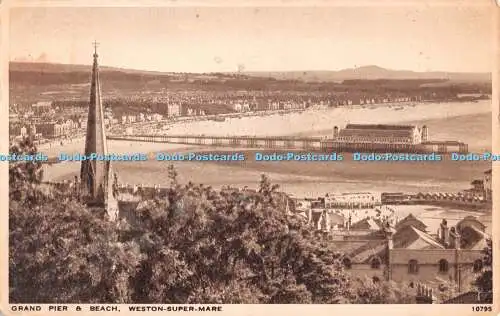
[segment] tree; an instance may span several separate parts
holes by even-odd
[[[481,300],[485,303],[492,303],[493,297],[493,281],[492,277],[493,273],[492,264],[493,260],[492,251],[492,240],[488,238],[487,242],[487,246],[482,250],[483,256],[482,260],[483,272],[475,280],[474,284],[478,290],[481,294]]]
[[[63,188],[58,189],[42,184],[41,164],[32,162],[23,162],[10,165],[9,172],[11,196],[9,207],[9,261],[10,303],[79,303],[84,302],[117,303],[130,302],[130,292],[127,278],[134,274],[136,262],[139,254],[133,242],[126,244],[119,242],[115,226],[98,215],[95,211],[84,206],[77,201],[72,194]],[[36,154],[36,148],[28,138],[12,148],[19,154]]]
[[[170,180],[170,186],[173,188],[177,187],[178,183],[177,178],[178,174],[175,168],[171,163],[168,167],[168,177]]]
[[[283,303],[339,303],[360,302],[378,302],[387,294],[397,300],[387,288],[372,285],[373,289],[368,296],[358,295],[353,299],[351,288],[352,281],[340,261],[342,254],[332,248],[324,235],[312,232],[303,219],[286,213],[286,196],[263,175],[258,192],[228,187],[218,190],[206,186],[189,183],[183,186],[173,181],[165,199],[143,200],[136,209],[139,221],[132,223],[114,223],[107,221],[101,211],[83,205],[64,189],[47,188],[30,168],[12,169],[11,186],[20,190],[37,192],[31,200],[13,199],[10,205],[10,266],[10,298],[13,303]],[[169,167],[170,179],[175,180],[177,173],[174,168]]]
[[[140,210],[142,217],[138,229],[146,242],[139,242],[143,256],[140,270],[135,279],[136,288],[135,293],[140,293],[140,288],[157,289],[160,284],[162,291],[155,290],[135,296],[134,301],[138,303],[152,302],[191,303],[221,302],[244,303],[275,303],[310,302],[325,303],[340,302],[347,292],[346,286],[348,278],[338,261],[339,255],[332,250],[324,250],[302,221],[286,214],[285,205],[276,189],[267,178],[263,176],[259,192],[255,192],[227,187],[219,191],[200,185],[189,184],[175,188],[175,200],[158,201]],[[152,273],[153,267],[166,259],[158,259],[158,248],[175,254],[176,260],[168,264],[168,281],[159,281],[161,277]],[[167,270],[156,269],[160,274]]]
[[[291,276],[287,276],[283,283],[276,287],[277,289],[275,293],[271,296],[269,302],[275,304],[309,304],[313,302],[311,293],[304,284],[297,284],[296,280]]]
[[[380,280],[376,281],[367,277],[362,278],[357,278],[351,285],[352,293],[351,302],[357,304],[407,304],[416,303],[416,292],[414,289],[396,284],[395,282],[381,281]]]
[[[32,199],[36,199],[39,194],[37,189],[43,178],[43,172],[42,163],[39,161],[24,161],[22,162],[15,162],[9,163],[9,196],[10,200],[24,200],[31,201]],[[10,148],[10,153],[14,155],[21,156],[25,155],[34,156],[38,153],[37,148],[31,137],[26,137],[17,143],[13,144]]]

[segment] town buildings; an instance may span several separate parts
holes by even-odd
[[[179,103],[169,103],[168,106],[168,116],[171,117],[178,117],[182,115],[181,106]]]
[[[33,111],[36,115],[40,115],[45,113],[49,113],[52,109],[52,101],[39,101],[31,106]]]
[[[80,128],[80,124],[70,119],[63,122],[40,122],[35,124],[36,131],[41,134],[46,138],[57,138],[63,136],[69,135],[75,131]]]

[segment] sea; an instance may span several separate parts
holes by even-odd
[[[227,186],[256,188],[262,174],[266,174],[272,182],[279,185],[281,190],[299,197],[312,197],[323,196],[327,193],[352,192],[405,192],[409,193],[426,192],[456,192],[470,188],[471,181],[482,178],[485,171],[492,167],[488,161],[452,161],[448,159],[438,162],[362,162],[345,159],[341,161],[316,162],[312,161],[266,162],[254,161],[255,151],[238,149],[216,149],[233,153],[244,153],[245,161],[231,162],[156,161],[154,153],[161,152],[167,153],[208,152],[215,148],[183,145],[109,141],[107,150],[111,153],[147,153],[151,159],[138,162],[113,162],[113,168],[121,183],[138,184],[152,186],[156,184],[165,185],[169,182],[167,169],[170,164],[176,166],[180,183],[201,183],[217,188]],[[291,135],[330,136],[334,125],[341,128],[348,123],[412,124],[428,126],[431,140],[457,140],[469,144],[469,151],[477,153],[490,152],[492,147],[492,126],[491,101],[486,100],[477,102],[447,103],[429,103],[407,106],[398,110],[386,107],[327,109],[261,117],[228,118],[224,122],[206,121],[182,123],[172,126],[168,132],[173,134],[216,135]],[[457,219],[476,214],[488,225],[492,217],[482,212],[466,212],[462,210],[423,207],[410,210],[413,214],[425,220],[430,229],[438,226],[441,218]],[[45,167],[44,174],[45,180],[54,181],[73,178],[79,171],[79,162],[68,162]],[[84,150],[83,139],[76,139],[64,144],[40,147],[40,151],[52,157],[60,152],[80,153]],[[401,214],[407,213],[401,205]]]

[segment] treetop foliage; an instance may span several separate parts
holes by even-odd
[[[135,210],[138,220],[134,222],[110,222],[103,215],[102,211],[84,206],[72,193],[43,187],[41,165],[28,163],[10,167],[10,180],[11,196],[9,224],[9,251],[10,303],[265,303],[312,303],[321,304],[344,303],[381,303],[412,302],[412,293],[386,282],[354,278],[342,268],[341,253],[327,246],[327,241],[323,235],[312,232],[303,219],[285,212],[287,196],[279,192],[266,176],[262,176],[258,190],[225,187],[218,191],[208,186],[191,184],[181,185],[176,180],[177,173],[173,167],[169,167],[171,186],[166,198],[144,201]],[[37,151],[28,141],[19,145],[19,151]]]

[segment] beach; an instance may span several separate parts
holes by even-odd
[[[359,106],[355,106],[348,108],[332,108],[282,114],[274,114],[267,116],[256,116],[236,118],[228,118],[223,122],[207,120],[203,121],[177,122],[163,133],[179,135],[207,135],[222,136],[229,135],[240,136],[249,135],[262,136],[293,135],[330,136],[334,126],[344,127],[348,123],[375,124],[409,124],[428,125],[431,139],[464,141],[469,139],[469,146],[478,147],[477,143],[484,148],[489,143],[491,148],[491,103],[489,99],[477,102],[423,103],[404,107],[404,109],[396,111],[393,107],[383,107],[363,108]],[[130,152],[131,147],[140,151],[153,152],[168,149],[187,148],[183,145],[130,143],[124,142],[109,142],[108,148],[110,152]],[[80,138],[71,142],[65,142],[64,147],[57,144],[48,145],[44,144],[39,147],[40,151],[50,155],[61,151],[74,152],[83,151],[84,138]],[[473,120],[469,122],[468,118],[480,117],[489,116],[490,120]],[[470,135],[470,126],[474,129],[475,133],[481,133],[481,135]],[[469,126],[463,126],[467,122]]]
[[[226,135],[252,135],[261,136],[306,134],[322,134],[326,129],[330,136],[334,126],[344,127],[348,123],[375,124],[403,124],[411,122],[438,119],[443,119],[478,114],[491,113],[491,104],[489,100],[473,103],[466,102],[462,103],[423,103],[412,106],[406,106],[401,110],[394,110],[394,107],[384,107],[380,106],[372,108],[368,107],[364,108],[357,106],[348,108],[341,107],[306,111],[298,113],[297,112],[284,115],[275,114],[261,117],[244,117],[232,119],[228,119],[224,122],[206,121],[200,121],[172,126],[166,133],[173,134],[187,134]]]
[[[486,162],[441,162],[437,163],[411,162],[387,163],[382,162],[360,163],[348,159],[343,162],[257,162],[253,159],[255,151],[225,148],[224,151],[242,151],[248,158],[242,162],[174,162],[181,182],[202,183],[216,187],[227,185],[256,187],[261,174],[265,173],[286,192],[302,196],[311,196],[334,192],[357,192],[362,191],[385,192],[456,192],[469,188],[471,181],[482,177],[484,171],[492,166]],[[464,141],[468,143],[470,151],[480,152],[491,149],[491,113],[490,102],[485,101],[474,103],[449,103],[421,104],[398,111],[380,107],[375,108],[329,109],[264,117],[231,118],[223,122],[208,121],[181,123],[172,127],[169,133],[219,135],[223,134],[242,135],[254,133],[260,135],[294,135],[298,134],[317,135],[325,134],[334,125],[349,118],[357,117],[356,122],[428,125],[431,139]],[[151,185],[166,183],[168,162],[155,161],[153,152],[212,151],[216,148],[173,144],[130,142],[126,141],[108,141],[108,153],[150,153],[151,160],[139,162],[117,162],[112,165],[123,183]],[[67,163],[45,167],[45,180],[70,179],[79,172],[79,163]],[[63,147],[57,144],[49,148],[41,146],[40,151],[54,157],[61,152],[70,153],[82,153],[84,148],[84,139],[79,139],[64,143]]]

